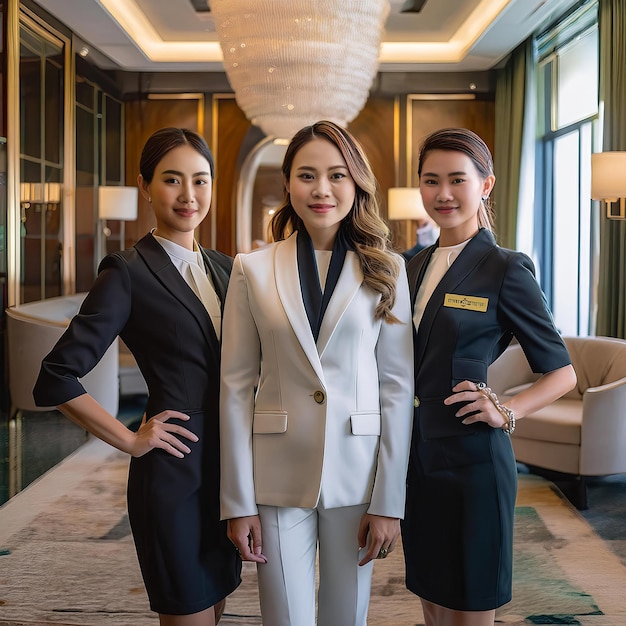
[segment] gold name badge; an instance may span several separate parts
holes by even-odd
[[[486,312],[488,307],[488,298],[470,296],[447,293],[444,300],[444,306],[466,310],[469,310],[481,312]]]

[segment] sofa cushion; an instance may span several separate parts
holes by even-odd
[[[513,438],[522,438],[581,446],[582,406],[582,401],[563,398],[556,401],[544,408],[517,421],[516,428]]]

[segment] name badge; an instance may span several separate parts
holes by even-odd
[[[448,307],[475,311],[485,313],[488,307],[489,298],[462,295],[447,293],[444,300],[444,306]]]

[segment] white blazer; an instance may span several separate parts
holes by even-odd
[[[295,234],[286,240],[235,258],[223,314],[220,419],[221,461],[221,514],[223,519],[257,514],[257,504],[285,507],[314,508],[321,498],[326,509],[369,503],[371,514],[400,518],[404,516],[405,484],[412,425],[413,403],[413,357],[411,311],[408,286],[403,260],[393,313],[402,323],[389,324],[373,318],[380,295],[365,285],[356,253],[348,251],[340,276],[324,316],[316,345],[302,299],[298,272]]]

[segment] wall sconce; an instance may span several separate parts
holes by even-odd
[[[603,201],[606,203],[606,218],[626,220],[626,151],[609,151],[607,152],[595,153],[591,155],[591,199]]]
[[[40,204],[60,204],[61,200],[61,183],[55,182],[40,183],[38,182],[22,182],[20,185],[20,202],[25,205]]]
[[[36,188],[42,186],[37,183],[33,183],[22,182],[20,185],[20,203],[26,208],[30,208],[31,204],[42,201],[36,199],[37,194],[38,196]]]
[[[98,218],[104,222],[103,227],[99,232],[107,237],[111,236],[111,231],[106,225],[106,220],[117,220],[121,222],[120,227],[120,249],[124,249],[125,245],[125,221],[133,221],[137,219],[138,203],[138,187],[114,186],[100,186],[98,189]],[[103,253],[106,249],[106,244],[101,241],[100,246],[101,253],[98,256],[103,257]]]
[[[57,182],[49,182],[45,183],[35,182],[20,182],[20,220],[24,228],[29,219],[27,211],[32,208],[34,213],[31,216],[38,213],[44,216],[50,211],[56,211],[58,206],[61,202],[61,183]],[[41,207],[45,207],[44,211]]]
[[[427,214],[423,204],[421,194],[419,188],[409,187],[397,187],[388,189],[388,218],[391,220],[415,220],[427,218]]]

